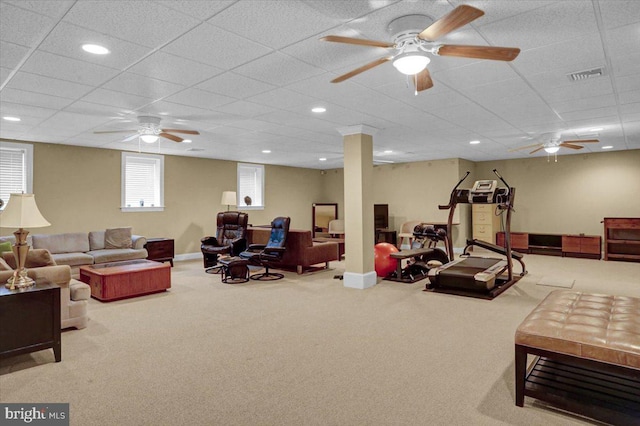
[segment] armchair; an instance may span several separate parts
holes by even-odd
[[[251,279],[265,281],[276,280],[284,278],[284,274],[278,273],[270,272],[268,267],[281,262],[286,250],[286,242],[289,231],[290,221],[290,217],[276,217],[271,223],[271,230],[269,239],[267,244],[251,244],[248,249],[240,254],[240,257],[248,260],[251,264],[264,267],[266,272],[255,274],[250,276]]]
[[[201,250],[203,254],[204,267],[206,272],[213,273],[219,272],[218,257],[223,254],[236,256],[246,249],[246,238],[248,219],[248,214],[239,212],[221,212],[217,214],[217,229],[216,236],[207,236],[201,239]]]

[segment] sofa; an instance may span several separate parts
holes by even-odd
[[[61,288],[60,298],[61,308],[61,329],[74,327],[78,329],[86,328],[88,319],[87,310],[88,300],[91,294],[89,286],[71,277],[71,267],[67,265],[56,265],[51,255],[45,250],[31,250],[28,255],[26,263],[27,275],[33,279],[44,278]],[[0,285],[4,286],[7,281],[14,273],[15,263],[12,252],[4,252],[0,258]]]
[[[313,242],[310,230],[289,229],[286,244],[286,250],[278,268],[289,269],[295,269],[299,275],[314,265],[324,263],[327,268],[330,261],[339,260],[339,247],[338,243],[330,242]],[[249,227],[247,231],[247,240],[249,244],[267,244],[271,231],[271,227]]]
[[[79,266],[137,259],[146,259],[148,254],[145,246],[147,241],[145,237],[131,234],[131,228],[112,228],[100,231],[54,234],[33,234],[28,237],[27,242],[34,249],[45,249],[49,251],[57,265],[67,265],[71,267],[72,278],[79,279]],[[0,241],[9,240],[13,242],[14,237],[0,237]]]

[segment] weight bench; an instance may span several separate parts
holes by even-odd
[[[438,249],[430,248],[420,248],[416,249],[403,250],[398,252],[390,253],[389,256],[397,262],[396,270],[383,279],[387,280],[406,283],[412,283],[427,278],[427,274],[416,275],[415,277],[407,276],[403,277],[402,260],[412,258],[418,258],[426,255],[431,260],[437,260],[444,264],[449,261],[445,253]]]
[[[549,403],[562,409],[612,424],[638,424],[640,417],[640,298],[583,293],[558,289],[550,293],[522,322],[515,333],[515,365],[516,405],[522,407],[525,395]],[[530,354],[538,357],[527,371],[527,356]]]

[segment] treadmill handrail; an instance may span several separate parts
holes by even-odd
[[[468,176],[470,173],[470,171],[467,171],[466,173],[453,189],[451,192],[450,197],[449,203],[446,205],[438,205],[439,210],[444,210],[449,209],[453,206],[455,198],[455,193],[458,188],[462,183]]]

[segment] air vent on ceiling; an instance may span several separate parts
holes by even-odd
[[[567,77],[572,81],[576,81],[588,79],[598,77],[605,76],[605,68],[603,67],[593,69],[581,71],[568,74],[567,73]]]

